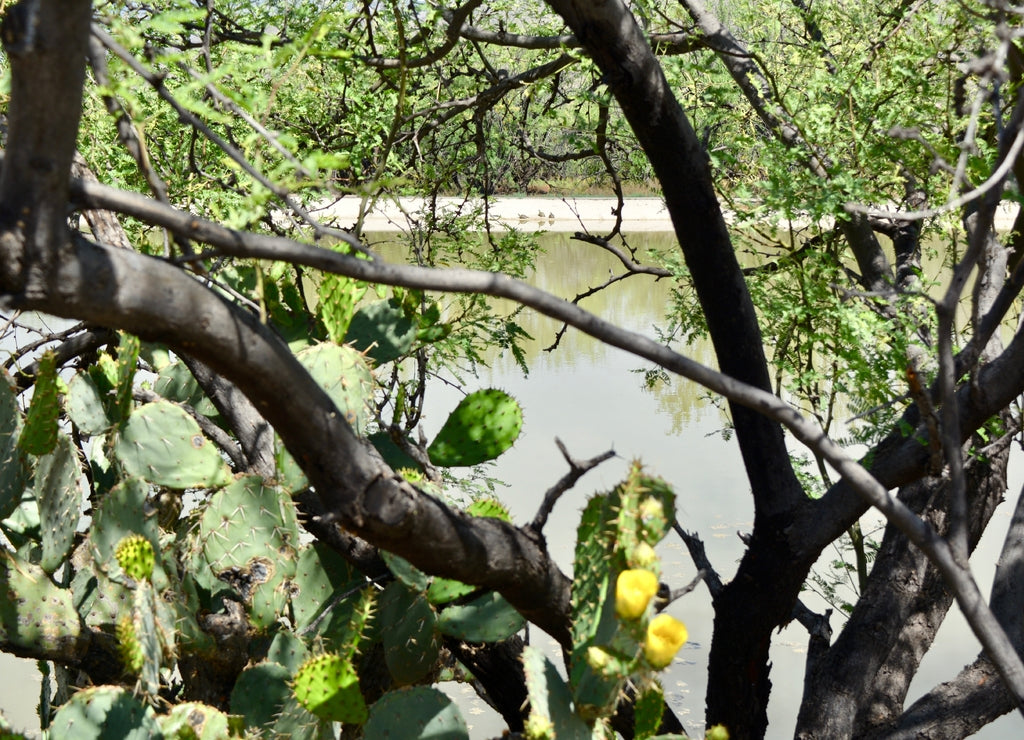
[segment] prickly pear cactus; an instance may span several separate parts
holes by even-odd
[[[352,348],[329,343],[324,343],[299,352],[297,358],[310,374],[327,393],[357,434],[364,435],[373,416],[371,406],[374,384],[372,373],[364,357]]]
[[[112,686],[99,686],[78,691],[57,711],[50,728],[50,735],[55,738],[73,738],[84,740],[105,740],[109,738],[118,738],[126,740],[150,740],[163,737],[152,709],[142,704],[123,688]]]
[[[435,438],[428,447],[428,454],[435,465],[446,467],[473,466],[496,458],[511,447],[519,436],[523,421],[522,409],[512,397],[499,389],[485,389],[466,395],[450,415]]]
[[[76,451],[70,438],[62,433],[51,452],[39,459],[34,476],[34,488],[39,511],[42,545],[42,553],[40,564],[50,574],[59,567],[70,550],[80,518],[81,496],[78,483],[81,471]]]
[[[6,519],[18,507],[29,478],[29,469],[25,453],[17,444],[23,426],[11,378],[4,370],[0,369],[0,520]]]
[[[0,644],[32,650],[36,656],[51,656],[66,660],[68,656],[83,655],[89,641],[82,634],[80,618],[73,602],[71,591],[56,587],[43,569],[18,557],[5,549],[0,549]]]
[[[656,682],[652,681],[638,688],[636,700],[634,706],[634,728],[636,740],[645,740],[656,736],[664,713],[664,693],[661,686]]]
[[[650,601],[657,590],[660,563],[654,547],[672,525],[674,511],[674,494],[664,482],[644,474],[639,464],[633,464],[626,480],[609,493],[594,497],[585,509],[578,529],[572,600],[573,618],[570,675],[577,712],[590,723],[599,722],[613,712],[623,684],[632,676],[635,682],[654,681],[652,667],[643,658],[651,614]]]
[[[213,403],[205,394],[187,366],[183,362],[179,361],[168,364],[161,369],[154,384],[154,391],[167,400],[185,403],[191,406],[199,413],[211,418],[217,417],[219,413]]]
[[[532,740],[548,740],[553,738],[575,740],[591,740],[591,730],[574,711],[572,694],[556,668],[539,649],[527,645],[522,652],[531,711],[526,724],[526,736]]]
[[[299,352],[296,357],[320,386],[325,390],[356,434],[364,435],[373,416],[371,405],[374,389],[373,377],[365,358],[352,348],[329,343],[322,343]],[[308,483],[300,467],[278,439],[275,439],[276,462],[280,484],[290,491],[296,491],[306,487]]]
[[[355,669],[350,662],[338,655],[328,653],[311,657],[298,669],[293,680],[294,691],[297,699],[305,708],[322,719],[346,723],[361,724],[367,720],[367,708],[361,693]]]
[[[101,390],[90,373],[81,370],[70,381],[65,403],[68,416],[83,435],[90,436],[102,434],[115,424],[113,414],[109,412]]]
[[[99,509],[94,515],[89,534],[89,539],[94,560],[100,573],[115,581],[123,580],[126,574],[117,555],[118,548],[127,537],[139,536],[148,542],[153,558],[149,579],[160,592],[169,587],[169,581],[160,556],[160,535],[155,516],[147,516],[148,507],[147,500],[148,488],[144,482],[136,478],[123,481],[106,495]]]
[[[410,738],[442,738],[446,740],[469,740],[468,728],[461,714],[449,697],[437,689],[426,687],[412,687],[389,692],[372,705],[364,731],[364,737],[382,740],[406,740]]]
[[[292,695],[290,684],[292,672],[284,666],[273,662],[265,662],[248,667],[239,674],[232,692],[230,703],[231,714],[244,716],[247,726],[252,728],[271,727]]]
[[[50,452],[57,443],[58,429],[58,420],[60,408],[55,354],[50,350],[40,357],[32,398],[18,443],[19,447],[27,453],[34,455],[44,455]]]
[[[438,620],[438,627],[443,634],[470,642],[496,642],[504,640],[520,631],[524,627],[525,620],[500,594],[489,592],[464,605],[458,606],[450,606],[443,610]]]
[[[354,315],[348,328],[345,340],[357,349],[365,352],[378,366],[396,359],[409,352],[417,335],[417,326],[406,314],[399,301],[393,299],[377,301],[361,307]]]
[[[140,477],[149,482],[171,488],[217,488],[228,484],[233,479],[230,470],[214,444],[202,434],[197,422],[181,408],[169,402],[158,401],[136,408],[121,429],[115,444],[115,452],[127,474]]]
[[[115,558],[125,574],[134,581],[149,581],[153,573],[155,562],[155,554],[153,546],[145,536],[135,534],[127,536],[121,540],[115,548]]]
[[[348,621],[351,606],[365,582],[364,578],[356,573],[340,555],[320,542],[300,549],[291,591],[291,604],[295,627],[301,634],[310,631],[325,637],[338,638],[343,636],[344,628]],[[353,593],[353,598],[341,599],[332,605],[333,599],[349,592]]]
[[[192,572],[200,585],[214,593],[230,589],[245,603],[251,623],[260,631],[271,627],[284,612],[288,602],[290,583],[295,574],[299,536],[294,506],[289,496],[278,488],[266,486],[258,476],[245,476],[211,496],[192,538]]]
[[[167,714],[158,718],[158,724],[166,740],[226,740],[231,737],[241,737],[240,733],[233,732],[229,717],[216,708],[197,702],[188,702],[173,707]]]
[[[437,623],[437,615],[422,593],[413,591],[397,580],[386,587],[380,598],[380,622],[388,627],[381,633],[387,667],[397,685],[406,685],[421,681],[437,668],[441,639]]]
[[[332,342],[342,345],[356,310],[356,306],[367,290],[367,284],[345,276],[329,274],[323,274],[318,290],[319,301],[318,305],[320,316]]]

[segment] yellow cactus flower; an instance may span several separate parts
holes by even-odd
[[[658,589],[658,578],[653,572],[643,569],[631,569],[620,572],[616,584],[616,612],[620,618],[630,620],[638,619],[645,611],[650,600],[656,593]]]
[[[688,633],[684,624],[670,615],[661,614],[652,619],[648,627],[644,650],[647,662],[655,669],[660,669],[669,665],[679,649],[688,639]]]

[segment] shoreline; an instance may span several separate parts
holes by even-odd
[[[600,196],[537,196],[496,196],[489,201],[489,210],[492,221],[508,229],[570,233],[581,231],[592,233],[611,230],[615,223],[614,209],[617,205],[616,198]],[[622,228],[624,232],[670,232],[674,230],[662,197],[627,197],[624,202]],[[401,205],[391,200],[381,200],[364,219],[363,230],[367,232],[393,232],[409,229],[408,214],[413,215],[424,208],[425,199],[419,197],[401,198]],[[330,203],[324,203],[309,210],[325,220],[334,220],[342,226],[355,225],[361,200],[352,196]],[[481,198],[468,199],[447,196],[436,199],[442,210],[454,212],[484,206]],[[1000,204],[995,220],[996,231],[1007,232],[1012,226],[1019,207],[1015,204]],[[726,212],[726,221],[732,223],[731,213]]]

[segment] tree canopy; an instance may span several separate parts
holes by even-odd
[[[129,733],[373,737],[467,730],[439,681],[468,680],[522,737],[650,737],[682,732],[657,680],[687,632],[664,608],[697,587],[663,567],[655,547],[665,536],[682,536],[697,567],[714,608],[706,701],[708,737],[761,738],[767,731],[773,633],[795,619],[809,632],[797,737],[963,737],[1024,704],[1024,509],[1014,510],[990,595],[981,593],[968,558],[1007,493],[1007,462],[1020,426],[1024,368],[1017,298],[1024,281],[1021,216],[999,230],[996,217],[1018,202],[1024,147],[1020,9],[1001,0],[864,2],[575,2],[258,2],[24,0],[3,4],[3,157],[0,175],[0,286],[6,354],[0,396],[0,649],[57,665],[60,709],[40,708],[55,737],[73,726],[106,737]],[[521,314],[528,309],[638,357],[647,383],[696,382],[722,403],[749,482],[753,522],[737,572],[726,582],[704,553],[699,522],[677,523],[675,504],[689,494],[658,478],[658,460],[643,458],[613,490],[595,494],[580,516],[572,577],[552,560],[543,529],[558,498],[612,453],[568,450],[532,522],[514,521],[488,482],[487,465],[516,442],[524,412],[511,396],[472,381],[489,347],[505,350],[527,371]],[[529,284],[538,249],[536,236],[492,217],[493,198],[521,192],[614,195],[616,225],[604,234],[582,222],[574,239],[615,256],[618,270],[585,294],[557,296]],[[954,600],[979,640],[978,660],[909,704],[908,688]],[[673,297],[650,337],[588,312],[588,298],[623,281],[669,280]],[[635,193],[663,197],[679,249],[643,250],[621,224]],[[424,399],[444,372],[461,380],[466,396],[432,440],[421,429]],[[364,220],[383,201],[403,209],[402,250],[382,256]],[[857,592],[842,596],[816,564],[835,542],[847,547]],[[564,650],[566,675],[521,636],[526,622],[553,637]],[[872,506],[889,522],[880,542],[864,537],[858,522]],[[816,614],[799,597],[812,584],[840,611]],[[687,355],[694,337],[711,339],[715,368]],[[69,320],[60,331],[32,329],[35,313]],[[341,223],[331,205],[357,201],[357,217]]]

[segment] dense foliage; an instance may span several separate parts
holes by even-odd
[[[709,737],[757,738],[766,732],[772,631],[795,619],[810,632],[800,737],[965,736],[1024,702],[1021,517],[1015,515],[989,605],[981,598],[966,561],[1002,498],[1024,381],[1015,327],[1022,228],[995,229],[997,207],[1018,200],[1023,119],[1018,11],[999,2],[732,2],[484,3],[160,0],[156,3],[28,0],[3,4],[5,154],[0,185],[0,293],[4,306],[4,381],[0,394],[0,648],[55,665],[59,692],[40,703],[40,720],[54,735],[287,736],[467,736],[463,717],[437,684],[467,680],[524,737],[649,737],[682,731],[657,680],[688,632],[663,610],[692,588],[664,569],[654,548],[673,528],[685,541],[715,604],[706,713]],[[572,580],[550,560],[543,529],[559,497],[608,455],[580,461],[562,448],[570,470],[550,487],[533,522],[512,522],[487,467],[516,442],[524,414],[515,399],[474,379],[489,351],[507,350],[527,374],[521,312],[534,309],[643,358],[647,384],[697,381],[716,395],[744,457],[755,521],[736,578],[723,584],[699,539],[675,523],[676,495],[648,459],[581,513]],[[528,286],[539,251],[535,236],[494,218],[495,196],[526,193],[567,196],[601,192],[616,198],[621,217],[634,193],[664,196],[680,249],[640,250],[619,221],[605,234],[583,224],[575,239],[614,255],[622,267],[584,295],[555,297]],[[958,678],[905,707],[909,685],[955,597],[985,648]],[[621,280],[671,280],[672,296],[654,342],[586,313],[587,298]],[[421,430],[424,401],[439,378],[458,380],[466,395],[432,440]],[[387,203],[401,208],[399,246],[375,244],[364,219]],[[521,635],[526,621],[554,636],[565,652],[567,678]],[[842,611],[842,634],[798,599],[811,586]],[[720,372],[690,362],[685,349],[696,336],[713,341]],[[871,504],[891,522],[879,540],[864,536],[859,521]],[[357,201],[355,221],[340,222],[331,206]],[[814,569],[833,545],[848,557]],[[73,320],[55,331],[39,315]]]

